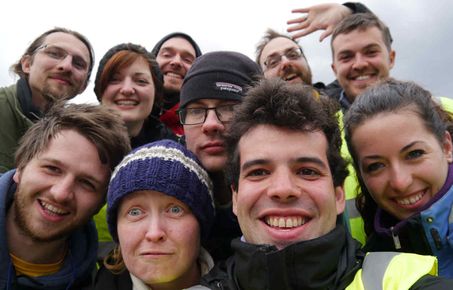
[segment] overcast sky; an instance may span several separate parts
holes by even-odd
[[[96,65],[92,74],[91,84],[84,93],[76,98],[76,102],[96,102],[92,84],[97,70],[97,62],[110,47],[123,42],[131,42],[143,45],[150,50],[158,40],[170,32],[181,31],[192,36],[204,52],[219,50],[229,50],[241,52],[254,59],[255,46],[268,27],[284,33],[287,27],[286,21],[299,16],[290,13],[292,9],[309,6],[326,1],[304,0],[235,0],[213,1],[188,0],[138,1],[134,0],[122,1],[113,0],[73,1],[40,0],[36,1],[14,0],[16,1],[3,1],[0,22],[0,38],[2,44],[0,50],[0,86],[10,85],[18,79],[9,72],[10,65],[17,61],[31,41],[43,32],[56,26],[66,27],[82,33],[91,41],[95,51]],[[451,14],[453,7],[453,1],[445,0],[428,1],[424,0],[366,0],[362,1],[390,27],[394,40],[393,46],[396,51],[396,63],[391,76],[401,79],[415,81],[436,95],[453,97],[453,18]],[[300,40],[312,70],[314,81],[330,82],[334,77],[331,70],[330,37],[319,44],[319,32]],[[345,1],[327,1],[341,3]]]

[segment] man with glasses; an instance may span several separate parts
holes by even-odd
[[[12,169],[14,152],[20,138],[25,132],[55,101],[71,99],[85,90],[93,67],[94,57],[92,46],[84,36],[77,32],[63,28],[55,28],[45,32],[33,41],[22,56],[19,61],[11,66],[11,70],[20,77],[17,83],[8,87],[0,88],[0,173]]]
[[[216,205],[217,215],[212,237],[206,246],[215,259],[226,258],[230,253],[229,240],[241,234],[237,222],[231,210],[231,190],[225,183],[223,171],[227,161],[224,138],[234,111],[235,106],[240,103],[245,92],[262,73],[258,65],[245,55],[235,52],[220,51],[207,53],[197,58],[185,77],[181,90],[179,116],[184,128],[187,148],[193,152],[199,159],[212,178],[214,185],[214,197]]]
[[[296,40],[287,35],[279,33],[269,28],[256,48],[256,61],[261,67],[266,78],[278,77],[290,83],[300,83],[312,85],[312,73],[310,67],[301,47]],[[335,3],[313,5],[312,7],[293,11],[307,13],[307,16],[292,20],[293,30],[298,32],[297,36],[300,37],[320,29],[326,29],[325,35],[330,34],[333,26],[344,18],[352,13],[365,12],[369,11],[365,6],[359,3],[346,3],[342,5]],[[315,87],[320,88],[325,88],[324,84],[316,82]],[[332,85],[339,90],[338,85],[333,84]]]
[[[264,76],[267,78],[278,77],[290,83],[301,83],[311,85],[312,83],[312,75],[310,67],[304,54],[301,46],[287,35],[281,34],[269,28],[257,48],[257,55],[256,62],[260,65],[264,72]]]

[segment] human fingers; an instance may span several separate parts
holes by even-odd
[[[295,13],[306,13],[310,12],[310,7],[306,7],[308,8],[300,8],[294,9],[290,12]]]
[[[319,41],[321,42],[327,37],[331,35],[333,31],[333,26],[329,26],[320,36],[320,37]]]
[[[317,30],[319,30],[312,26],[310,26],[303,30],[300,30],[296,33],[292,34],[292,36],[291,37],[296,40],[313,32]],[[290,31],[288,30],[288,32],[292,32]]]
[[[301,17],[289,20],[287,22],[288,26],[290,24],[302,23],[305,22],[308,18],[308,16],[305,16]]]
[[[303,30],[307,28],[310,24],[307,22],[304,22],[290,26],[287,28],[287,32],[292,32],[300,30]]]

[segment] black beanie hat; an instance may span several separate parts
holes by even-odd
[[[115,46],[108,50],[102,58],[99,63],[96,75],[94,86],[94,91],[99,101],[101,100],[100,83],[100,78],[105,65],[109,60],[113,56],[120,51],[127,50],[141,54],[152,61],[152,73],[161,84],[163,84],[163,76],[158,66],[154,56],[142,46],[140,45],[129,43],[124,43]]]
[[[164,37],[158,42],[156,44],[152,50],[151,53],[154,57],[157,57],[159,51],[163,44],[169,39],[178,37],[186,39],[193,47],[195,51],[196,57],[198,57],[202,55],[202,53],[197,43],[188,35],[184,33],[180,32],[175,32],[169,34]]]
[[[217,99],[236,100],[241,101],[247,89],[251,85],[262,76],[262,71],[258,64],[246,56],[238,52],[224,51],[218,51],[205,54],[196,59],[186,75],[181,89],[180,98],[180,107],[183,108],[189,103],[201,99]]]

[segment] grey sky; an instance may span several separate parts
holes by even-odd
[[[139,1],[135,0],[123,1],[112,0],[78,1],[65,1],[47,0],[33,1],[17,0],[4,2],[0,22],[0,38],[3,44],[0,50],[0,87],[14,83],[17,79],[9,73],[9,68],[21,55],[33,39],[46,30],[58,26],[66,27],[80,32],[88,37],[94,47],[97,62],[110,47],[123,42],[134,42],[151,49],[160,38],[171,32],[182,31],[191,35],[204,52],[216,50],[231,50],[241,52],[254,59],[255,46],[268,27],[284,33],[287,27],[286,21],[299,16],[291,14],[291,10],[326,2],[311,0],[282,0],[276,1],[254,0],[204,1],[199,0]],[[453,18],[451,14],[453,7],[453,1],[445,0],[428,1],[424,0],[361,0],[390,27],[394,40],[393,46],[396,51],[396,63],[391,76],[401,79],[415,81],[431,91],[434,95],[453,96],[453,59],[452,46]],[[312,69],[315,81],[330,82],[334,77],[331,70],[330,37],[319,44],[319,32],[300,40]],[[91,84],[84,93],[76,98],[76,102],[97,102]],[[92,84],[97,67],[95,66],[91,81]],[[341,3],[345,1],[330,1]]]

